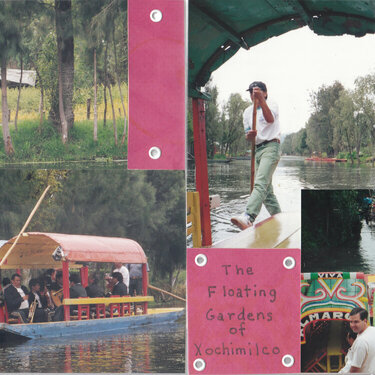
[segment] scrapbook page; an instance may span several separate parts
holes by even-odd
[[[359,352],[372,357],[372,350],[363,348],[372,340],[372,257],[368,252],[373,246],[371,221],[374,177],[373,166],[373,102],[374,57],[369,46],[374,42],[372,20],[362,18],[366,7],[373,9],[373,3],[356,2],[355,10],[349,2],[218,1],[192,0],[189,4],[188,67],[188,87],[190,116],[188,139],[188,210],[192,217],[192,235],[187,248],[188,286],[188,349],[187,366],[190,373],[216,374],[374,371],[372,361],[359,358]],[[201,232],[196,233],[194,213],[200,221]]]
[[[185,137],[184,2],[175,2],[106,0],[96,1],[16,1],[0,2],[1,114],[2,140],[0,150],[0,373],[185,373],[186,282]],[[167,51],[168,43],[167,35],[176,39],[177,52],[172,48],[158,68],[157,60],[161,50]],[[168,99],[170,106],[164,108],[156,99]],[[179,70],[166,67],[172,59]],[[162,77],[171,79],[155,85]]]
[[[373,261],[374,185],[374,1],[187,0],[34,0],[0,1],[1,116],[0,179],[0,372],[74,372],[222,374],[328,372],[374,372],[373,303],[375,272]]]

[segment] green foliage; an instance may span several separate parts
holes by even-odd
[[[308,147],[306,142],[307,136],[306,130],[307,129],[303,128],[296,133],[288,134],[285,138],[282,144],[282,151],[284,154],[291,155],[306,155],[310,154],[310,151]]]
[[[332,146],[333,132],[332,119],[330,115],[330,110],[335,104],[344,88],[340,82],[336,82],[330,86],[323,85],[317,92],[312,94],[311,99],[313,110],[313,112],[306,125],[307,138],[306,142],[310,149],[311,150],[319,152],[326,152],[329,156],[333,155],[335,151]]]
[[[63,161],[86,160],[93,160],[99,157],[114,159],[126,159],[126,145],[115,145],[113,134],[110,123],[104,129],[102,120],[98,124],[98,141],[96,144],[92,139],[93,128],[92,121],[84,121],[77,123],[70,133],[70,138],[67,144],[63,145],[60,135],[56,129],[50,122],[46,121],[42,124],[41,133],[39,133],[39,121],[24,121],[19,123],[19,132],[11,131],[12,136],[16,153],[12,158],[6,156],[4,149],[3,144],[0,145],[0,161],[4,162],[43,161]]]
[[[302,138],[298,140],[298,133],[294,133],[287,136],[282,147],[283,152],[287,154],[306,154],[315,152],[322,155],[335,156],[349,159],[353,164],[355,160],[359,163],[369,158],[363,156],[372,156],[375,151],[375,130],[374,126],[375,120],[375,74],[370,74],[363,77],[358,77],[355,82],[355,90],[345,90],[341,83],[337,82],[330,86],[323,86],[311,96],[312,113],[305,127],[306,135],[302,134]],[[364,154],[360,159],[355,156]]]
[[[359,241],[361,228],[361,219],[359,213],[359,209],[361,204],[362,192],[354,190],[343,190],[339,191],[325,190],[320,191],[314,190],[304,190],[302,193],[302,251],[303,271],[320,271],[326,268],[325,264],[329,264],[329,258],[335,258],[341,256],[345,256],[341,252],[343,246],[351,242]]]
[[[210,159],[214,156],[216,148],[216,144],[218,144],[220,131],[219,120],[220,122],[220,115],[218,107],[217,99],[218,95],[218,91],[216,86],[212,86],[210,82],[205,86],[205,91],[211,98],[211,100],[206,101],[205,115],[206,135],[206,140],[207,154]]]
[[[0,204],[2,208],[0,212],[0,239],[8,239],[19,232],[40,195],[47,184],[52,184],[51,189],[36,213],[27,230],[34,231],[121,237],[131,238],[140,243],[147,255],[151,271],[151,277],[160,280],[166,275],[170,281],[185,267],[186,237],[185,228],[185,180],[183,171],[131,171],[118,168],[114,169],[64,170],[50,170],[0,169]]]

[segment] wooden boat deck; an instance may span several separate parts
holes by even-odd
[[[252,227],[238,233],[227,239],[218,242],[212,245],[213,248],[255,248],[259,249],[276,248],[301,248],[301,217],[300,213],[287,213],[283,212],[275,215],[259,223]]]

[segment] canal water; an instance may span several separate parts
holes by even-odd
[[[286,212],[301,212],[301,189],[375,189],[375,169],[367,165],[358,166],[347,163],[321,163],[305,161],[303,157],[283,156],[280,161],[273,177],[273,184],[275,193],[278,198],[282,210]],[[249,195],[250,181],[250,160],[236,160],[229,163],[213,163],[208,165],[209,191],[210,195],[220,195],[220,207],[211,210],[212,230],[213,243],[227,238],[240,231],[230,223],[230,218],[234,215],[241,214],[244,210]],[[326,260],[326,270],[362,271],[368,273],[375,273],[375,227],[369,227],[364,221],[362,227],[361,238],[358,243],[348,245],[343,251],[347,256]],[[187,182],[189,190],[195,190],[195,169],[193,163],[188,166]],[[270,216],[263,206],[256,222],[263,220]],[[320,258],[315,266],[321,270],[322,262]],[[192,247],[191,239],[187,246]]]
[[[0,344],[0,372],[72,373],[185,373],[185,326],[184,322],[169,324],[165,324],[149,329],[142,329],[130,334],[89,335],[66,338],[32,340],[22,343]]]

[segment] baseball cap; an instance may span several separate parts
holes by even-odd
[[[263,92],[267,92],[267,88],[265,84],[263,82],[259,81],[255,81],[251,83],[249,87],[246,91],[250,91],[251,94],[252,92],[254,87],[256,87],[260,88]]]

